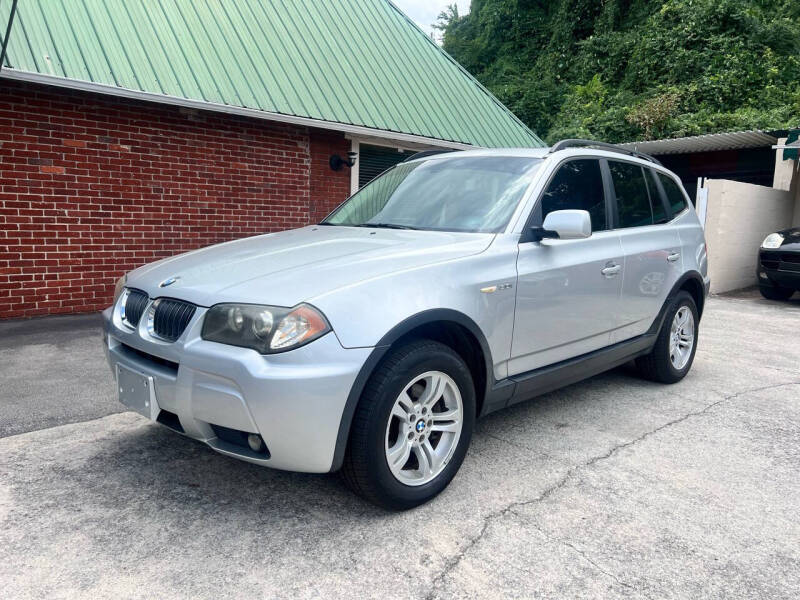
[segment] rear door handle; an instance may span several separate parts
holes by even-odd
[[[612,264],[602,269],[601,272],[605,277],[611,277],[619,273],[622,267],[618,264]]]
[[[669,254],[667,258],[668,262],[676,262],[680,257],[680,253],[676,252],[672,252],[674,253]]]

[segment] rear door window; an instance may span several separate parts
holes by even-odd
[[[676,215],[684,210],[687,206],[685,197],[682,191],[676,182],[670,177],[659,172],[657,174],[660,180],[666,194],[668,202],[671,206],[672,214]]]
[[[620,228],[625,228],[652,225],[654,220],[644,169],[638,164],[609,160],[608,163],[617,203],[617,211]]]
[[[602,231],[608,229],[602,176],[599,161],[595,159],[575,159],[561,165],[542,196],[540,205],[542,222],[549,213],[558,210],[575,209],[588,211],[591,218],[592,231]]]
[[[652,169],[645,169],[648,173],[647,182],[653,213],[654,222],[657,224],[667,223],[670,219],[668,215],[666,204],[658,187],[656,179],[655,180],[656,174]]]

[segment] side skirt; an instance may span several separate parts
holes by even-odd
[[[614,368],[650,352],[657,338],[657,333],[648,333],[592,352],[551,365],[513,376],[496,383],[493,391],[498,392],[496,402],[487,403],[486,414],[549,392],[593,376]],[[505,397],[502,402],[499,397]]]

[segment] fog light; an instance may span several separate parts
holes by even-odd
[[[760,272],[759,275],[760,278],[763,279],[767,279],[767,275],[763,272]]]
[[[262,452],[264,445],[261,435],[252,433],[248,435],[247,441],[250,448],[255,452]]]

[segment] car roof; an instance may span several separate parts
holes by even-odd
[[[439,154],[421,156],[416,159],[412,157],[408,162],[414,162],[418,160],[448,160],[458,158],[481,157],[523,157],[561,161],[565,158],[572,157],[587,156],[632,162],[667,173],[672,173],[661,165],[641,157],[615,151],[589,147],[572,147],[554,151],[551,148],[505,148],[477,149],[451,152],[445,151]]]

